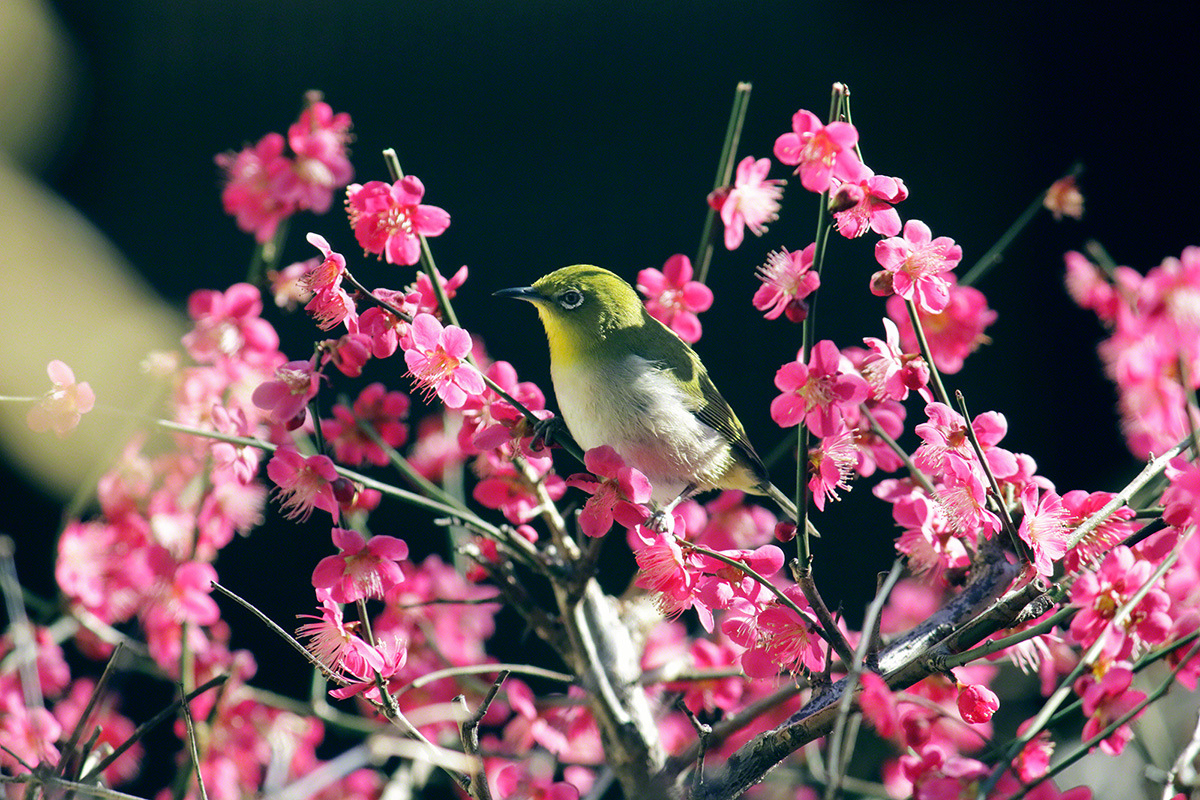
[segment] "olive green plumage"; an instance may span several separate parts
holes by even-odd
[[[585,450],[606,444],[652,481],[655,502],[670,507],[682,497],[712,489],[736,489],[770,496],[795,519],[794,507],[785,495],[773,486],[740,421],[714,385],[696,352],[672,331],[649,314],[634,289],[616,274],[596,266],[576,265],[553,271],[528,287],[504,290],[496,294],[525,300],[536,306],[549,342],[552,378],[561,414],[573,437]]]

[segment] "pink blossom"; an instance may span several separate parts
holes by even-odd
[[[943,580],[947,572],[964,572],[970,565],[972,549],[961,532],[956,529],[943,510],[942,505],[931,498],[922,491],[914,491],[909,494],[898,496],[893,504],[893,516],[896,522],[903,530],[896,543],[896,550],[908,556],[910,568],[917,574],[928,572],[932,579]]]
[[[771,418],[784,428],[799,424],[803,420],[816,435],[825,436],[836,432],[843,423],[845,408],[863,402],[869,394],[869,387],[831,341],[823,340],[814,345],[808,365],[799,360],[783,365],[776,374],[775,384],[783,393],[771,402]]]
[[[337,520],[339,511],[332,484],[338,478],[335,466],[328,457],[320,455],[305,457],[294,449],[282,447],[277,449],[267,466],[267,475],[278,486],[278,496],[281,500],[284,513],[290,519],[306,520],[314,508],[319,508],[329,513]]]
[[[459,445],[465,451],[476,452],[496,447],[513,440],[513,436],[527,437],[531,435],[523,415],[489,386],[482,394],[469,397],[462,408],[463,424],[459,432]],[[530,381],[518,381],[516,370],[506,361],[496,361],[487,368],[486,375],[510,396],[519,401],[536,414],[550,414],[545,409],[545,399],[539,387]]]
[[[210,563],[195,561],[177,562],[160,549],[154,556],[155,567],[159,574],[161,590],[154,604],[154,612],[166,614],[175,622],[189,622],[196,625],[211,625],[219,619],[220,614],[218,606],[211,596],[212,586],[217,580],[217,573]]]
[[[864,717],[881,737],[888,739],[896,738],[900,732],[900,723],[895,695],[880,676],[874,672],[864,671],[859,679],[862,690],[859,696],[859,704]]]
[[[861,371],[871,388],[873,398],[901,401],[906,399],[910,390],[919,392],[928,403],[934,400],[928,386],[930,375],[929,366],[919,353],[908,354],[901,350],[899,330],[891,319],[883,318],[886,340],[869,337],[862,339],[871,351],[863,361]]]
[[[335,340],[330,341],[327,358],[342,374],[352,378],[361,376],[363,368],[372,355],[373,340],[365,333],[348,333]]]
[[[901,179],[884,176],[871,175],[851,183],[842,184],[838,189],[832,202],[836,203],[837,195],[850,186],[858,190],[852,197],[854,204],[834,213],[837,229],[845,238],[855,238],[864,234],[869,229],[882,236],[893,237],[901,232],[900,216],[892,206],[907,198],[909,192]]]
[[[416,313],[423,312],[433,314],[440,317],[441,311],[438,298],[431,281],[425,271],[417,272],[415,283],[408,286],[405,291],[406,295],[414,298],[416,305]],[[468,276],[468,267],[464,264],[452,277],[447,279],[437,272],[437,279],[447,299],[451,300],[455,298],[457,290],[464,284]]]
[[[519,525],[530,521],[542,504],[532,480],[540,481],[551,500],[559,500],[565,492],[566,485],[562,478],[549,471],[552,461],[548,458],[527,458],[526,462],[533,476],[519,469],[513,464],[506,447],[482,452],[474,461],[475,470],[480,478],[472,493],[473,498],[486,507],[500,510],[511,523]]]
[[[78,425],[83,414],[91,411],[95,403],[95,394],[87,382],[76,382],[73,371],[61,360],[52,360],[47,367],[47,373],[54,387],[35,403],[27,413],[26,420],[28,427],[38,434],[52,429],[59,438],[63,438]]]
[[[277,307],[291,311],[301,304],[307,303],[313,295],[303,284],[303,277],[321,264],[321,259],[314,257],[303,261],[295,262],[279,270],[270,269],[266,272],[272,296]]]
[[[335,191],[353,180],[354,172],[347,153],[346,146],[350,138],[351,117],[345,113],[335,114],[327,103],[318,100],[309,103],[301,113],[297,122],[290,126],[287,133],[287,142],[295,158],[290,162],[275,161],[270,170],[272,193],[285,203],[320,214],[328,212]]]
[[[771,677],[781,670],[797,673],[805,669],[819,671],[824,667],[823,641],[815,632],[815,622],[806,615],[799,615],[791,608],[774,600],[756,615],[756,642],[742,656],[742,667],[750,677]],[[784,591],[801,610],[807,609],[807,603],[798,587],[793,586]]]
[[[1116,322],[1119,305],[1123,302],[1117,289],[1087,257],[1077,251],[1068,251],[1064,256],[1066,271],[1064,281],[1068,293],[1078,306],[1095,312],[1100,320],[1110,325]],[[1141,275],[1136,277],[1140,281]]]
[[[338,403],[332,409],[333,419],[321,419],[322,432],[334,451],[337,461],[347,466],[359,466],[366,462],[385,467],[391,459],[368,432],[372,430],[387,445],[394,448],[399,447],[407,441],[408,431],[404,421],[408,414],[410,405],[409,397],[400,391],[388,391],[382,383],[375,382],[364,387],[355,400],[352,408]]]
[[[1066,552],[1070,532],[1064,521],[1066,513],[1059,495],[1050,490],[1043,492],[1039,498],[1037,486],[1031,484],[1026,486],[1021,495],[1023,513],[1018,532],[1021,538],[1033,551],[1033,562],[1039,574],[1049,577],[1053,574],[1053,562],[1060,560]]]
[[[979,533],[990,537],[1001,529],[1001,520],[988,506],[988,492],[981,469],[976,461],[965,459],[954,453],[949,453],[942,464],[942,484],[938,489],[937,498],[947,517],[960,533],[967,535]]]
[[[695,585],[695,577],[680,546],[672,535],[661,534],[650,537],[647,544],[635,550],[635,556],[639,569],[635,585],[645,589],[655,596],[655,602],[660,611],[671,620],[692,605]]]
[[[329,694],[336,699],[345,699],[360,694],[366,699],[380,702],[379,686],[375,676],[375,672],[381,677],[386,691],[393,693],[398,690],[404,681],[404,668],[407,662],[408,654],[406,643],[394,636],[380,636],[378,643],[372,648],[379,656],[366,665],[372,668],[362,673],[348,676],[358,680],[346,686],[331,690]],[[374,667],[374,663],[381,663],[382,666]]]
[[[0,750],[0,763],[11,775],[26,772],[21,763],[32,766],[57,763],[61,755],[55,744],[63,734],[63,727],[48,710],[42,707],[26,708],[19,690],[0,693],[0,741],[4,742],[5,748]]]
[[[332,600],[327,590],[317,589],[317,597],[321,604],[321,616],[297,615],[301,619],[311,619],[315,621],[300,625],[297,629],[297,637],[309,640],[306,647],[314,656],[331,670],[357,676],[367,674],[371,670],[383,669],[383,660],[378,651],[356,635],[357,623],[348,624],[344,621],[341,604]]]
[[[278,335],[269,322],[261,318],[262,298],[259,289],[247,283],[237,283],[225,291],[201,290],[192,293],[188,301],[188,314],[195,322],[194,329],[185,334],[182,341],[189,354],[200,363],[221,365],[239,361],[243,361],[254,366],[273,368],[283,361],[278,351],[279,343]]]
[[[753,299],[754,308],[764,312],[764,318],[775,319],[785,313],[790,321],[797,323],[805,320],[809,308],[803,300],[818,288],[820,283],[819,275],[812,269],[815,252],[815,242],[796,252],[790,252],[784,249],[770,253],[765,264],[758,267],[755,273],[763,285],[758,288]]]
[[[853,475],[854,468],[858,461],[858,451],[855,441],[854,432],[843,423],[841,427],[826,435],[821,437],[820,444],[809,451],[809,471],[811,475],[808,485],[818,510],[823,510],[827,501],[838,500],[837,489],[849,491],[850,486],[848,482]]]
[[[872,427],[860,408],[847,415],[847,425],[856,430],[856,443],[858,450],[858,459],[855,469],[862,477],[869,477],[879,470],[890,472],[901,468],[904,462],[888,442]],[[900,437],[904,430],[906,409],[900,402],[893,400],[874,400],[870,398],[863,404],[871,414],[880,430],[894,441]]]
[[[1101,636],[1105,637],[1104,655],[1111,660],[1126,659],[1150,646],[1166,641],[1172,627],[1172,619],[1169,613],[1170,599],[1161,586],[1152,586],[1136,605],[1120,628],[1112,623],[1116,613],[1140,588],[1150,577],[1156,566],[1148,560],[1138,557],[1129,547],[1117,546],[1110,551],[1096,571],[1082,573],[1072,585],[1070,595],[1071,604],[1080,609],[1070,623],[1070,639],[1086,648]]]
[[[1065,216],[1071,217],[1077,220],[1082,219],[1084,199],[1079,189],[1074,175],[1067,175],[1054,182],[1047,191],[1043,203],[1044,207],[1051,212],[1056,220],[1060,220]]]
[[[910,220],[904,227],[903,237],[893,237],[877,242],[875,249],[876,260],[892,277],[892,290],[898,296],[916,303],[918,307],[933,315],[942,312],[949,304],[949,282],[943,274],[956,266],[962,258],[962,250],[948,237],[933,238],[929,226],[918,220]]]
[[[235,216],[238,228],[247,233],[252,233],[261,245],[273,237],[280,221],[295,212],[296,205],[276,195],[271,186],[271,175],[291,168],[291,161],[284,155],[285,143],[284,137],[277,133],[267,133],[254,147],[247,147],[237,153],[218,154],[214,159],[226,176],[221,198],[225,212]]]
[[[983,333],[999,317],[995,310],[988,308],[984,294],[973,287],[958,285],[956,275],[949,273],[942,276],[948,285],[949,301],[942,312],[933,315],[918,305],[918,317],[927,340],[935,366],[944,374],[955,374],[961,370],[966,357],[992,340]],[[901,344],[905,352],[914,353],[918,352],[918,344],[906,306],[901,297],[893,295],[886,302],[887,316],[898,326]]]
[[[987,686],[980,684],[960,684],[958,686],[958,698],[957,703],[960,715],[965,722],[973,724],[988,722],[999,707],[1000,703],[999,698]]]
[[[288,362],[277,369],[273,380],[265,381],[256,388],[252,395],[252,402],[259,408],[269,412],[271,419],[282,425],[292,424],[299,417],[302,421],[308,402],[317,396],[321,375],[316,366],[316,356],[309,360]]]
[[[746,227],[755,235],[760,237],[766,230],[766,224],[777,219],[785,181],[766,178],[770,169],[770,160],[766,158],[756,160],[751,156],[746,156],[738,165],[734,184],[717,189],[710,193],[707,199],[710,206],[719,213],[725,226],[724,242],[727,250],[734,250],[742,243]]]
[[[1167,474],[1170,484],[1162,496],[1163,511],[1162,517],[1168,524],[1181,529],[1189,525],[1200,526],[1200,464],[1188,460],[1183,454],[1170,461]]]
[[[373,536],[368,542],[360,532],[335,527],[332,531],[333,544],[340,550],[340,554],[323,558],[317,565],[312,575],[314,588],[329,590],[331,599],[340,603],[350,603],[369,598],[381,599],[404,579],[398,562],[408,558],[408,546],[403,540],[385,535]]]
[[[927,744],[920,750],[900,757],[900,762],[904,777],[912,783],[911,796],[916,800],[951,800],[973,796],[980,781],[986,777],[990,770],[986,765],[977,760],[956,755],[945,746],[938,744]]]
[[[82,721],[85,741],[94,735],[97,750],[103,748],[115,748],[130,739],[135,729],[134,724],[115,710],[116,700],[114,694],[109,693],[101,697],[96,705],[90,705],[96,688],[95,683],[85,677],[73,682],[67,695],[54,706],[53,715],[65,731],[73,731]],[[119,785],[136,777],[143,762],[145,750],[141,742],[136,742],[101,773],[109,785]],[[82,720],[85,709],[91,709],[88,720]]]
[[[303,276],[301,285],[313,294],[305,308],[314,318],[322,330],[328,330],[341,323],[355,312],[355,304],[348,294],[342,287],[342,281],[346,271],[345,257],[333,251],[325,239],[317,234],[309,233],[306,240],[321,251],[325,259]]]
[[[694,343],[701,337],[702,329],[697,314],[706,310],[712,305],[713,295],[710,289],[703,284],[692,280],[693,272],[689,257],[681,254],[672,255],[664,264],[662,271],[652,268],[643,269],[638,273],[637,288],[646,298],[645,303],[648,312],[687,342]]]
[[[796,165],[805,189],[819,193],[829,190],[832,178],[842,181],[857,181],[863,176],[865,168],[853,151],[859,136],[854,126],[845,122],[835,121],[823,126],[818,117],[810,111],[801,109],[794,114],[792,120],[793,130],[778,137],[774,146],[774,155],[783,164]]]
[[[421,204],[426,189],[420,179],[410,175],[390,185],[380,181],[372,181],[362,185],[354,184],[347,187],[347,210],[356,238],[365,251],[379,255],[392,264],[416,265],[420,258],[420,236],[433,237],[445,232],[450,223],[450,215],[439,207]]]
[[[471,351],[471,336],[464,330],[453,325],[445,327],[431,314],[418,314],[411,325],[412,347],[405,350],[405,360],[412,375],[426,388],[436,393],[449,408],[461,408],[469,397],[484,392],[485,384],[479,370],[466,360]]]
[[[1074,573],[1083,566],[1099,560],[1115,546],[1132,535],[1136,527],[1133,522],[1134,510],[1126,506],[1121,506],[1096,526],[1088,536],[1064,556],[1064,568],[1069,573]],[[1107,505],[1116,496],[1109,492],[1089,492],[1073,489],[1062,496],[1066,525],[1074,532],[1081,524]]]
[[[1130,712],[1147,697],[1144,693],[1130,688],[1133,678],[1133,672],[1125,666],[1115,666],[1107,669],[1099,679],[1088,673],[1077,680],[1074,687],[1076,693],[1082,697],[1082,706],[1086,720],[1082,734],[1083,739],[1089,740],[1095,737],[1113,722]],[[1130,726],[1126,722],[1098,744],[1099,748],[1108,755],[1119,755],[1134,735]]]
[[[668,691],[679,691],[684,693],[684,703],[696,714],[702,710],[713,712],[719,709],[728,709],[736,707],[743,694],[744,681],[739,677],[732,676],[665,684]],[[701,638],[692,640],[689,650],[692,668],[697,672],[726,670],[737,665],[741,649],[723,636],[716,640]]]
[[[587,451],[584,458],[585,466],[590,472],[573,475],[567,479],[567,485],[584,490],[591,495],[579,516],[579,528],[588,536],[596,537],[605,535],[615,521],[628,528],[642,524],[650,514],[644,505],[650,501],[651,489],[649,480],[640,472],[626,464],[611,446],[603,445]]]
[[[746,502],[747,496],[742,491],[728,490],[722,492],[713,500],[701,507],[697,504],[684,503],[676,508],[687,518],[686,528],[690,531],[699,531],[695,541],[712,549],[721,550],[756,548],[773,541],[776,517],[764,507]]]

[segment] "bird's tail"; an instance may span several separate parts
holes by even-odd
[[[761,488],[768,497],[779,506],[782,511],[795,523],[799,525],[799,517],[797,509],[792,499],[772,483],[767,482]],[[806,521],[809,534],[811,536],[819,537],[820,535],[810,521]]]

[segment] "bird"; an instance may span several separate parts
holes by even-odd
[[[798,519],[794,502],[771,482],[766,468],[751,444],[741,422],[715,386],[698,354],[676,334],[648,312],[634,288],[613,271],[583,264],[558,268],[528,286],[499,290],[494,295],[533,303],[547,335],[552,382],[561,416],[572,437],[584,451],[609,444],[624,461],[650,479],[657,518],[670,526],[670,512],[685,499],[713,489],[736,490],[769,497],[794,521]]]

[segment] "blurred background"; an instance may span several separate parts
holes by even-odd
[[[215,156],[290,125],[311,88],[354,119],[356,181],[387,178],[380,150],[394,146],[405,169],[425,181],[428,202],[449,210],[454,222],[432,249],[444,274],[469,264],[471,277],[455,304],[462,322],[550,394],[544,339],[532,310],[492,299],[494,289],[525,284],[557,266],[589,261],[633,278],[677,252],[695,253],[735,84],[754,83],[740,155],[766,156],[798,107],[826,116],[832,81],[848,83],[865,159],[877,173],[902,177],[912,194],[898,209],[963,246],[965,272],[1038,193],[1078,161],[1087,209],[1082,223],[1039,215],[980,286],[999,315],[992,339],[949,384],[964,391],[974,414],[994,408],[1010,420],[1006,447],[1031,454],[1060,491],[1115,489],[1136,470],[1117,432],[1113,391],[1100,372],[1094,347],[1103,334],[1092,316],[1072,306],[1062,287],[1062,253],[1096,237],[1118,262],[1144,270],[1200,241],[1193,194],[1199,175],[1200,86],[1194,71],[1196,22],[1186,4],[1105,15],[1089,4],[856,3],[532,0],[488,2],[106,0],[102,2],[0,0],[0,273],[10,296],[0,320],[0,394],[41,394],[47,360],[60,357],[110,405],[134,408],[143,389],[136,365],[150,348],[177,346],[186,296],[197,288],[223,288],[245,277],[253,242],[221,211]],[[710,279],[717,296],[697,348],[761,451],[770,451],[781,434],[767,414],[775,368],[796,355],[798,327],[764,321],[750,305],[754,269],[772,248],[800,249],[812,240],[817,202],[793,180],[780,217],[764,238],[716,254]],[[0,415],[5,532],[15,536],[22,579],[51,594],[52,543],[66,498],[112,450],[112,429],[93,415],[65,442],[24,431],[24,407]],[[818,580],[854,619],[892,556],[893,524],[863,484],[827,514],[816,552]],[[882,333],[883,302],[866,292],[874,237],[831,242],[816,332],[845,346]],[[277,620],[309,609],[308,569],[329,548],[325,531],[277,526],[248,540],[241,564],[279,563]],[[412,280],[411,270],[360,260],[345,218],[296,217],[283,263],[313,255],[302,234],[320,231],[368,284],[398,287]],[[313,330],[301,319],[274,318],[293,357],[306,355]],[[217,564],[224,579],[240,569],[237,557]]]

